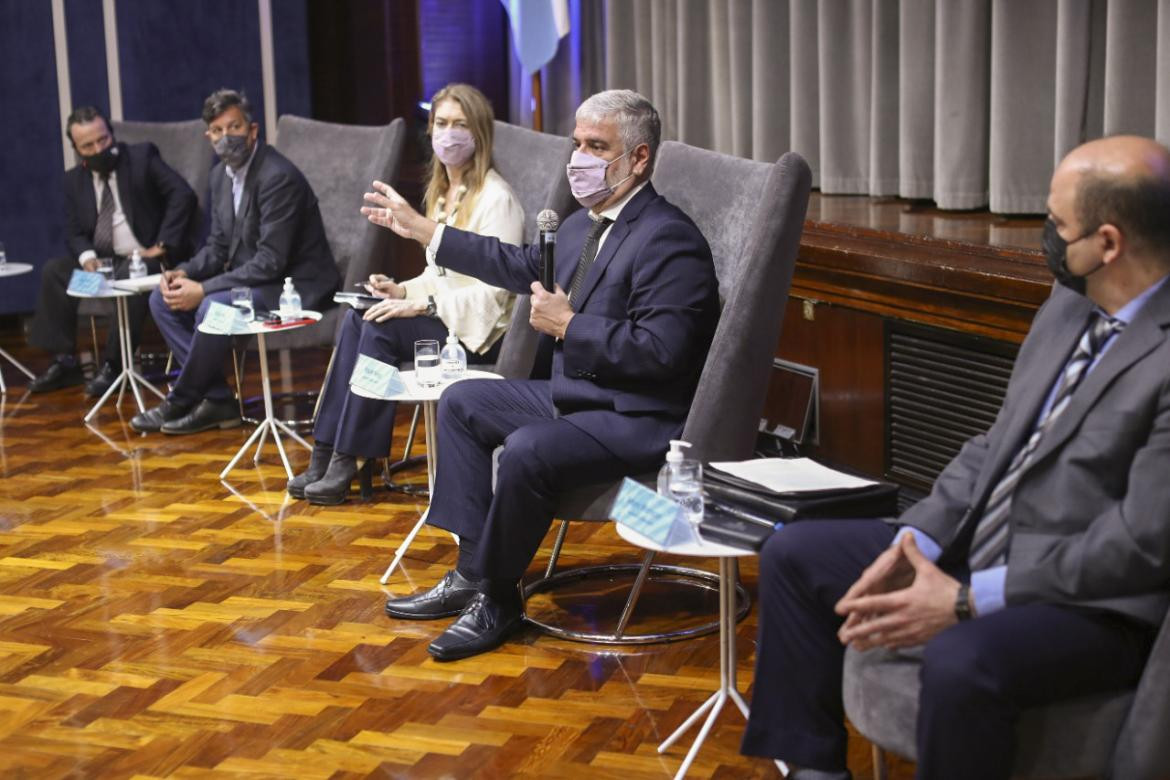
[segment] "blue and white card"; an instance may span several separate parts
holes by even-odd
[[[387,398],[401,394],[407,389],[398,369],[392,365],[363,354],[359,354],[352,373],[349,384],[360,389],[373,396]]]
[[[623,480],[622,485],[610,511],[611,518],[635,530],[664,547],[698,541],[692,525],[683,517],[682,508],[674,501],[661,495],[628,477]]]
[[[75,294],[93,296],[101,293],[105,280],[101,273],[86,271],[78,268],[72,271],[67,291]]]
[[[214,301],[211,302],[205,315],[199,326],[200,332],[219,335],[230,335],[248,332],[248,325],[243,319],[241,312],[233,306]]]

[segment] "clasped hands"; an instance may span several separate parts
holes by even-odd
[[[892,649],[922,644],[958,621],[953,610],[960,583],[946,574],[921,553],[912,534],[907,533],[895,544],[881,553],[835,605],[835,611],[846,619],[837,634],[841,642],[861,651],[880,646]]]
[[[164,301],[171,310],[180,311],[191,311],[197,309],[205,295],[202,285],[198,282],[189,278],[184,270],[169,270],[162,273],[159,286]]]

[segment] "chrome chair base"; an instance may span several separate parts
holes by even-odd
[[[639,645],[677,641],[718,632],[720,626],[717,608],[711,620],[698,625],[670,631],[635,633],[628,632],[628,624],[644,583],[649,578],[668,578],[671,583],[719,594],[719,573],[679,566],[649,563],[655,553],[648,551],[642,563],[592,565],[565,570],[545,576],[524,585],[523,592],[525,602],[535,594],[551,591],[562,585],[592,578],[634,575],[635,581],[616,628],[610,633],[579,631],[548,621],[527,617],[527,621],[551,636],[572,641],[614,645]],[[750,596],[737,577],[735,619],[738,623],[750,609]]]

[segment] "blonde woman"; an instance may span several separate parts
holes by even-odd
[[[421,338],[445,341],[450,331],[457,336],[467,353],[469,364],[494,362],[511,315],[514,295],[473,278],[438,266],[429,252],[425,270],[418,276],[399,284],[381,275],[372,275],[367,288],[383,299],[363,312],[348,311],[339,333],[334,363],[314,425],[315,444],[308,469],[288,482],[288,493],[316,504],[344,503],[354,476],[361,475],[363,495],[368,495],[372,460],[388,454],[396,404],[357,396],[349,391],[349,379],[359,354],[395,365],[413,359],[413,343]],[[425,195],[425,209],[429,218],[519,246],[523,237],[524,212],[512,188],[492,168],[493,111],[481,91],[464,84],[450,84],[434,94],[427,128],[434,154]]]

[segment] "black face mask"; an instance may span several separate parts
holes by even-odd
[[[1042,245],[1048,268],[1058,283],[1081,295],[1086,295],[1086,277],[1104,266],[1103,260],[1093,269],[1084,275],[1078,276],[1072,273],[1067,265],[1067,247],[1071,244],[1081,241],[1096,232],[1096,227],[1070,242],[1061,237],[1052,218],[1048,217],[1044,223]]]
[[[107,176],[116,168],[118,157],[118,151],[116,145],[112,145],[103,150],[92,155],[86,155],[82,157],[83,162],[88,170],[95,172],[102,176]]]

